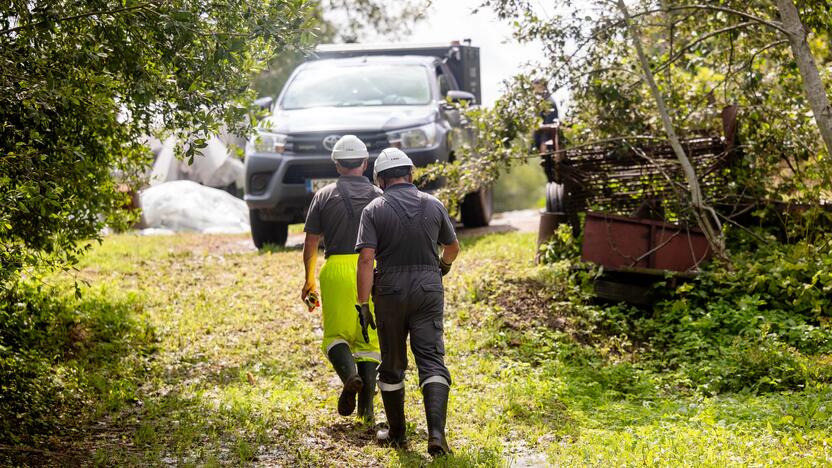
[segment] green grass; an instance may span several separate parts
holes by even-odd
[[[172,464],[189,466],[244,465],[253,463],[300,466],[419,466],[432,464],[426,452],[426,429],[415,369],[411,368],[406,381],[410,451],[396,451],[374,445],[372,429],[335,413],[339,383],[320,351],[320,315],[308,312],[298,299],[303,277],[299,250],[248,252],[245,236],[179,236],[146,238],[130,235],[111,236],[84,259],[75,277],[86,280],[79,322],[91,331],[81,352],[56,364],[76,374],[75,421],[57,420],[53,436],[21,441],[46,452],[17,452],[12,462],[42,461],[66,465],[67,452],[79,463],[130,466]],[[752,465],[814,466],[832,464],[832,387],[817,382],[799,391],[757,394],[748,392],[707,396],[670,382],[660,374],[642,365],[638,353],[613,339],[590,346],[580,342],[567,314],[575,305],[561,304],[566,272],[533,265],[534,235],[513,233],[463,239],[463,253],[446,280],[446,359],[454,379],[447,428],[454,455],[433,463],[437,466],[496,466],[535,461],[561,466]],[[72,275],[52,279],[71,305]],[[566,319],[566,327],[545,325],[556,315]]]

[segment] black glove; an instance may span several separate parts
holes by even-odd
[[[363,337],[366,343],[369,343],[369,336],[367,326],[371,327],[372,329],[376,329],[376,325],[374,320],[368,303],[365,303],[360,305],[356,303],[355,307],[358,313]]]
[[[452,264],[453,263],[446,263],[441,257],[439,260],[439,264],[441,272],[441,275],[444,276],[448,274],[451,268]]]

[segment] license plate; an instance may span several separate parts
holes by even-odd
[[[327,185],[331,184],[336,182],[336,179],[306,179],[305,184],[307,192],[314,193],[321,189]]]

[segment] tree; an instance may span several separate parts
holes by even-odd
[[[824,113],[823,72],[813,67],[822,85],[811,85],[813,92],[803,94],[806,73],[794,65],[795,58],[784,46],[790,42],[780,15],[772,2],[719,0],[694,3],[645,0],[624,3],[616,1],[565,2],[554,16],[548,16],[529,2],[522,0],[495,0],[482,3],[515,26],[515,37],[522,41],[542,44],[549,60],[543,73],[550,77],[554,88],[567,87],[572,92],[569,139],[584,143],[612,138],[639,139],[664,134],[674,147],[681,166],[686,167],[684,154],[674,142],[674,134],[689,135],[703,131],[716,132],[720,105],[738,104],[745,110],[741,119],[745,160],[732,170],[737,182],[725,185],[736,197],[763,200],[802,200],[816,205],[831,190],[829,152],[819,135]],[[791,38],[803,42],[807,65],[814,54],[821,62],[829,60],[830,11],[826,1],[801,2],[799,11],[808,34],[794,33]],[[719,250],[719,221],[708,205],[715,201],[725,202],[724,193],[697,194],[696,174],[685,171],[688,182],[687,203],[704,232],[713,231],[712,242]],[[805,110],[817,108],[814,126]],[[628,9],[631,18],[625,18],[622,6]]]
[[[123,225],[130,217],[123,208],[129,200],[119,185],[136,179],[147,165],[148,157],[141,138],[160,130],[193,132],[198,135],[212,134],[224,123],[241,132],[253,94],[249,89],[249,82],[275,54],[298,47],[311,39],[310,4],[303,0],[242,0],[234,2],[204,2],[193,0],[160,0],[134,1],[96,0],[84,2],[15,0],[0,9],[0,122],[0,282],[7,288],[23,267],[39,265],[69,266],[106,225]],[[203,143],[198,136],[192,148]]]
[[[814,58],[806,38],[808,34],[795,5],[791,0],[777,0],[777,6],[783,25],[782,29],[788,40],[803,80],[803,86],[822,137],[826,145],[827,153],[832,154],[832,108]]]

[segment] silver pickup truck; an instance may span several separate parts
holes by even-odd
[[[289,224],[302,222],[315,191],[334,180],[338,176],[330,159],[331,146],[344,134],[354,134],[363,140],[371,154],[367,175],[372,174],[372,164],[382,149],[395,145],[406,152],[418,167],[438,161],[452,161],[458,148],[473,136],[460,112],[447,102],[467,101],[474,106],[480,99],[479,48],[453,43],[449,46],[407,46],[376,48],[358,45],[320,46],[314,58],[300,65],[291,75],[276,100],[260,103],[270,106],[271,114],[258,125],[257,133],[246,144],[245,177],[245,200],[249,208],[253,241],[258,248],[266,244],[285,245]],[[490,188],[483,188],[465,197],[461,204],[461,221],[470,227],[486,226],[491,220],[492,204]]]

